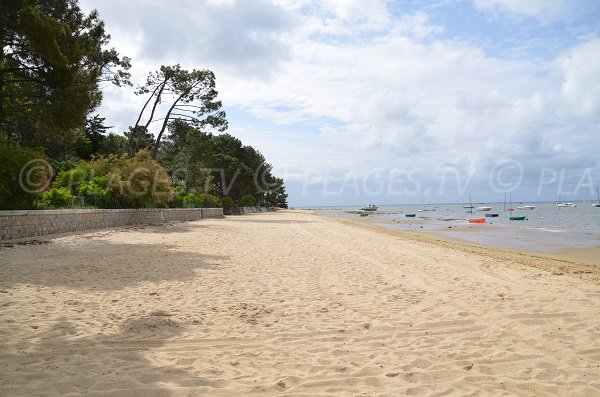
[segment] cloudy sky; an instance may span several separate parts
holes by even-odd
[[[596,0],[410,0],[400,1],[356,0],[178,0],[171,2],[148,0],[80,0],[83,10],[97,9],[117,50],[133,59],[133,81],[142,84],[149,71],[179,63],[185,69],[212,69],[217,77],[217,88],[230,122],[229,133],[262,152],[286,183],[291,206],[465,202],[470,192],[475,201],[503,201],[504,193],[511,191],[514,201],[594,199],[600,180],[600,3]],[[118,133],[134,123],[145,99],[133,96],[133,89],[107,87],[101,113]]]

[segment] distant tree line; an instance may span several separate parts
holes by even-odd
[[[102,87],[110,83],[120,87],[131,86],[130,75],[131,60],[108,46],[110,39],[96,11],[86,14],[81,11],[76,0],[8,0],[0,3],[0,41],[2,48],[0,59],[0,209],[39,208],[58,208],[72,206],[111,208],[158,206],[168,207],[260,205],[288,207],[284,181],[272,175],[272,168],[261,153],[225,132],[228,124],[217,93],[214,73],[209,70],[186,70],[177,65],[165,66],[149,74],[145,84],[136,88],[135,93],[147,99],[137,115],[132,115],[132,124],[122,135],[111,131],[97,110],[102,100]],[[149,131],[155,122],[158,127],[156,136]]]

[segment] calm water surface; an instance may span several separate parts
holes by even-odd
[[[467,213],[469,210],[458,204],[446,205],[416,205],[380,206],[378,211],[362,218],[353,212],[361,208],[355,207],[320,208],[319,212],[329,216],[366,219],[381,226],[397,230],[425,231],[491,246],[510,248],[534,252],[554,252],[568,249],[600,246],[600,208],[592,207],[591,202],[578,202],[574,208],[561,208],[552,203],[531,203],[537,207],[533,210],[520,210],[516,208],[522,204],[513,204],[513,216],[526,216],[526,221],[509,221],[509,212],[504,212],[504,203],[484,204],[493,208],[487,213],[499,213],[498,217],[486,219],[486,224],[469,224],[466,219],[470,217],[484,217],[486,212],[473,210],[473,214]],[[408,213],[416,213],[415,218],[404,217]],[[482,204],[474,204],[475,207]]]

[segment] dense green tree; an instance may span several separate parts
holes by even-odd
[[[175,184],[181,188],[182,194],[198,192],[207,192],[222,198],[226,197],[241,203],[243,196],[246,204],[251,200],[258,205],[287,207],[287,199],[283,180],[272,176],[272,166],[267,163],[263,155],[250,146],[244,146],[240,140],[228,134],[214,135],[203,132],[191,123],[181,120],[175,120],[169,124],[168,132],[160,149],[159,159],[171,176]]]
[[[104,23],[99,19],[96,10],[87,15],[80,10],[76,0],[5,0],[0,3],[0,43],[2,47],[0,58],[0,134],[27,146],[69,145],[82,135],[85,129],[86,117],[101,101],[100,83],[104,81],[119,85],[128,84],[129,59],[121,56],[113,49],[106,49],[110,36],[104,32]]]
[[[221,109],[222,103],[216,100],[218,93],[215,88],[215,77],[213,72],[209,70],[195,70],[189,71],[182,69],[179,64],[174,66],[161,66],[159,71],[150,73],[144,86],[139,87],[135,94],[142,95],[149,95],[147,100],[141,111],[133,129],[144,127],[147,131],[152,122],[162,121],[161,127],[156,138],[153,151],[153,158],[157,157],[162,137],[170,122],[175,119],[181,119],[187,121],[204,130],[209,129],[224,131],[227,127],[226,115]],[[166,103],[168,108],[161,119],[155,119],[157,107],[162,103]],[[150,104],[152,104],[145,122],[142,125],[142,120]]]
[[[45,155],[41,149],[26,148],[16,145],[12,147],[8,147],[4,141],[6,138],[0,136],[0,210],[15,209],[29,209],[34,207],[36,200],[49,183],[52,171],[50,166],[45,160]]]
[[[133,155],[142,149],[151,148],[154,146],[154,135],[148,132],[146,128],[142,126],[136,127],[129,127],[129,131],[125,132],[124,134],[127,141],[127,151],[129,155]]]
[[[266,200],[264,205],[277,207],[282,208],[288,208],[288,204],[287,201],[288,195],[285,191],[285,187],[283,179],[279,178],[273,178],[271,186],[266,192],[265,196]]]
[[[90,160],[94,154],[100,153],[100,148],[103,142],[106,138],[106,132],[110,127],[104,125],[105,118],[95,115],[95,116],[87,118],[84,134],[75,142],[74,147],[75,152],[80,159]]]
[[[182,187],[184,193],[194,193],[198,192],[207,193],[213,193],[214,191],[209,168],[210,164],[209,161],[212,150],[211,135],[202,132],[188,123],[181,120],[174,120],[169,126],[169,133],[165,138],[160,150],[158,158],[172,177],[174,183]]]
[[[99,145],[98,154],[106,156],[111,154],[120,155],[128,152],[128,146],[127,137],[111,132],[100,141]]]

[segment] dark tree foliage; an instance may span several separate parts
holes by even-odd
[[[124,133],[127,143],[127,151],[129,155],[133,155],[143,149],[151,149],[154,145],[155,140],[153,134],[149,133],[146,128],[142,126],[136,127],[129,127],[129,131]]]
[[[104,23],[99,19],[96,10],[87,15],[80,10],[76,0],[3,0],[0,4],[0,43],[2,47],[0,58],[0,135],[7,137],[7,141],[27,146],[67,146],[83,134],[86,124],[86,116],[101,103],[100,83],[105,82],[118,85],[129,84],[129,59],[121,56],[113,49],[106,49],[110,36],[104,32]]]
[[[152,161],[158,158],[167,171],[174,186],[173,192],[189,205],[201,201],[206,205],[221,203],[274,206],[288,206],[283,181],[272,175],[272,169],[262,154],[229,134],[220,134],[227,129],[226,116],[218,99],[214,73],[209,70],[184,70],[179,65],[162,67],[149,75],[145,84],[137,89],[136,94],[148,97],[134,125],[123,135],[109,133],[104,118],[94,112],[101,102],[103,84],[129,85],[130,60],[107,47],[110,39],[96,11],[87,14],[81,11],[76,0],[0,0],[0,155],[0,207],[5,208],[9,202],[17,208],[34,208],[44,193],[53,206],[61,200],[64,186],[44,192],[14,187],[22,167],[34,160],[50,158],[50,163],[60,175],[64,175],[82,164],[99,164],[100,159],[121,159],[118,167],[131,168],[140,164],[130,159],[143,159],[143,164],[157,165]],[[30,179],[37,184],[49,183],[56,174],[33,171]],[[88,191],[101,192],[105,183],[98,179],[89,182]],[[77,197],[82,192],[69,186],[68,195]],[[159,122],[156,138],[150,131],[153,122]],[[162,200],[171,200],[171,186],[165,186],[170,198]],[[90,160],[79,163],[76,159]]]
[[[181,187],[184,193],[211,193],[212,191],[209,171],[207,170],[209,156],[212,151],[212,145],[211,141],[212,135],[203,133],[188,123],[178,119],[169,124],[168,130],[168,134],[164,139],[159,152],[158,159],[162,163],[176,185]]]
[[[244,203],[253,203],[263,206],[287,207],[287,197],[283,180],[272,176],[272,166],[267,163],[263,155],[250,146],[244,146],[240,140],[228,134],[215,135],[204,132],[196,126],[182,120],[176,120],[171,123],[158,157],[176,185],[181,186],[184,192],[204,192],[241,204],[242,198]]]
[[[86,160],[90,160],[94,154],[100,153],[100,149],[102,144],[106,138],[106,132],[110,127],[104,125],[105,118],[96,115],[87,119],[84,135],[75,142],[74,147],[75,152],[79,158]]]
[[[128,152],[127,137],[111,132],[105,137],[100,142],[99,147],[98,154],[105,156],[112,154],[117,155],[121,155]]]
[[[19,146],[13,147],[9,147],[2,141],[6,138],[0,136],[0,210],[21,209],[27,209],[34,208],[37,198],[51,177],[50,169],[44,165],[43,159],[45,159],[44,153],[38,149],[26,148]]]

